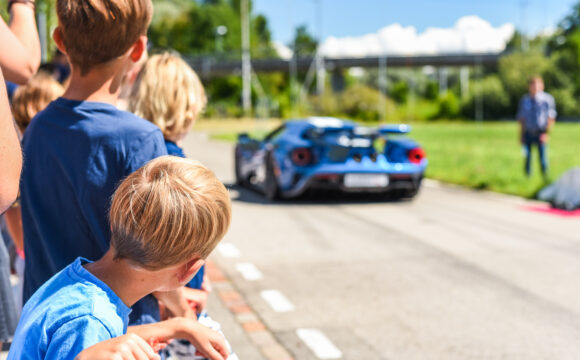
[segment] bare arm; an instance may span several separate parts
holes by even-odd
[[[160,359],[159,355],[154,352],[159,350],[157,349],[153,349],[145,340],[134,334],[129,334],[103,341],[85,349],[75,357],[75,360],[156,360]]]
[[[1,69],[0,72],[0,175],[0,213],[4,212],[16,198],[18,193],[20,174],[22,166],[22,155],[16,129],[12,117]]]
[[[129,334],[135,334],[144,339],[154,339],[157,341],[166,343],[175,338],[180,339],[185,339],[195,346],[196,350],[211,360],[223,360],[227,359],[229,355],[229,351],[226,345],[224,337],[220,334],[208,328],[189,318],[176,317],[171,319],[151,324],[131,326],[127,330]]]
[[[10,21],[9,26],[0,18],[0,64],[5,74],[6,80],[21,84],[26,83],[30,77],[35,74],[39,66],[41,58],[41,54],[39,38],[36,25],[34,9],[31,4],[15,3],[11,6]]]
[[[19,206],[8,208],[8,210],[4,213],[5,217],[7,229],[13,241],[15,246],[18,250],[22,251],[24,250],[23,239],[23,232],[22,225],[21,210]]]
[[[167,292],[158,292],[152,293],[162,304],[165,308],[169,312],[171,316],[178,316],[187,317],[193,319],[197,319],[195,308],[189,304],[189,299],[186,295],[186,291],[184,287],[171,291]]]

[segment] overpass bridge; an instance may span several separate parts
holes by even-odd
[[[479,53],[477,54],[454,54],[440,55],[406,56],[369,57],[357,58],[323,58],[324,68],[329,71],[354,67],[369,68],[378,68],[384,62],[390,67],[421,67],[425,66],[442,67],[453,67],[476,66],[495,67],[503,53]],[[203,77],[207,78],[231,75],[239,75],[242,70],[242,60],[223,60],[213,57],[202,57],[200,58],[186,58],[187,62]],[[251,61],[253,71],[257,73],[282,72],[288,72],[293,65],[297,71],[303,72],[308,70],[315,61],[315,57],[304,57],[296,59],[256,59]]]

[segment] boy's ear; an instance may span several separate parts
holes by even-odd
[[[54,40],[57,47],[62,53],[66,55],[66,50],[63,41],[62,37],[62,33],[60,27],[56,27],[52,35]]]
[[[188,281],[194,277],[195,275],[205,263],[205,260],[198,258],[189,261],[180,267],[180,270],[178,274],[178,279],[180,283]]]
[[[134,44],[131,49],[130,53],[130,57],[133,62],[136,63],[138,62],[147,50],[147,37],[145,36],[140,36],[136,42]]]

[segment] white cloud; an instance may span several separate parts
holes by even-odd
[[[325,56],[338,58],[343,57],[357,57],[376,56],[384,54],[393,55],[423,55],[490,52],[500,52],[504,50],[507,43],[514,33],[515,29],[513,24],[508,23],[498,27],[494,27],[488,22],[476,16],[466,16],[459,19],[453,28],[429,28],[419,34],[414,26],[404,27],[397,23],[382,28],[378,32],[357,37],[348,37],[342,38],[328,37],[321,47],[321,51]]]
[[[291,59],[293,55],[293,51],[288,47],[280,42],[274,41],[273,44],[274,48],[280,57],[281,58],[287,60]]]

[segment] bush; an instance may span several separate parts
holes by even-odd
[[[577,103],[571,88],[564,89],[555,89],[549,93],[554,97],[558,114],[558,116],[572,116],[577,115],[579,111]]]
[[[354,119],[366,121],[377,121],[380,117],[378,106],[380,97],[380,92],[376,89],[363,85],[357,84],[359,85],[354,85],[345,90],[340,96],[339,105],[343,113]]]
[[[453,92],[449,91],[447,93],[439,97],[438,101],[439,111],[435,118],[440,118],[451,119],[456,118],[460,115],[461,105],[459,100]]]
[[[400,81],[393,84],[389,94],[396,102],[402,104],[406,103],[409,95],[409,86],[407,82],[403,81]]]
[[[501,81],[497,75],[490,75],[482,80],[472,82],[470,86],[470,93],[466,100],[461,104],[461,111],[462,115],[468,118],[475,118],[475,101],[477,100],[476,96],[480,96],[483,103],[483,115],[484,119],[498,119],[508,117],[512,118],[515,117],[515,112],[511,111],[510,104],[510,98],[503,86]]]
[[[424,95],[425,99],[432,100],[437,100],[439,96],[439,85],[437,82],[433,81],[429,81],[426,85]]]

